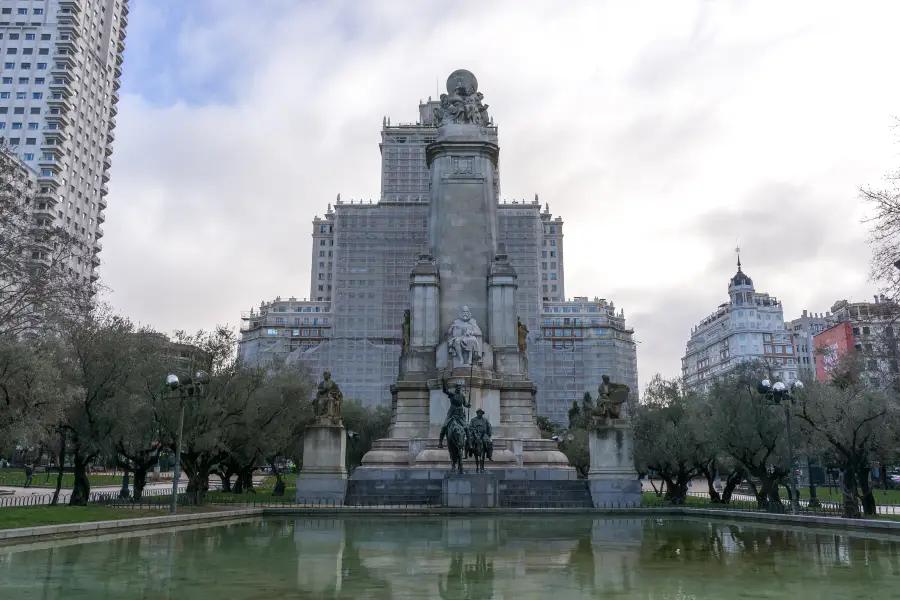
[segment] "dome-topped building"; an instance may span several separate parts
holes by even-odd
[[[720,305],[714,313],[701,321],[691,332],[691,336],[686,346],[686,353],[682,360],[682,375],[687,386],[702,387],[711,382],[714,378],[725,374],[740,362],[755,360],[766,362],[772,368],[774,377],[787,381],[796,380],[798,368],[790,332],[785,328],[782,305],[775,297],[756,291],[752,280],[743,270],[738,255],[737,272],[729,279],[728,290],[730,301]]]

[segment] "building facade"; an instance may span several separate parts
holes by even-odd
[[[682,375],[686,386],[693,388],[702,388],[708,385],[717,377],[723,376],[740,363],[754,360],[766,363],[771,370],[774,378],[787,382],[798,379],[798,367],[793,344],[792,333],[785,327],[782,303],[767,293],[756,292],[753,282],[742,270],[739,258],[738,269],[728,284],[729,301],[720,305],[717,310],[692,329],[682,362]]]
[[[811,313],[804,309],[801,316],[787,323],[786,327],[791,332],[798,369],[798,375],[801,380],[813,381],[818,379],[818,364],[814,337],[829,327],[826,321],[826,313]]]
[[[420,102],[418,123],[394,125],[384,118],[381,143],[382,167],[381,198],[378,202],[335,199],[323,216],[313,218],[310,292],[308,300],[274,300],[242,315],[240,355],[251,364],[266,364],[276,359],[296,362],[317,373],[329,367],[345,395],[373,405],[390,402],[390,390],[398,374],[405,311],[409,306],[410,273],[420,253],[428,251],[429,175],[424,148],[438,134],[433,122],[433,109],[438,103],[431,100]],[[535,196],[533,200],[498,201],[498,242],[503,242],[517,277],[516,303],[520,318],[530,331],[527,353],[532,377],[538,388],[538,413],[564,424],[573,399],[580,399],[586,390],[595,393],[602,373],[637,389],[636,355],[633,334],[625,325],[624,315],[604,300],[580,298],[566,303],[563,256],[563,221]],[[318,337],[312,335],[312,322],[307,336],[289,319],[308,307],[319,318]],[[497,127],[488,128],[496,142]]]
[[[830,368],[837,365],[843,357],[854,357],[862,374],[875,384],[894,386],[900,381],[900,350],[898,346],[897,332],[900,307],[881,296],[876,296],[873,302],[852,302],[841,300],[835,302],[824,318],[829,328],[813,338],[816,352],[823,364],[820,373],[827,374]],[[836,346],[835,338],[847,340]]]
[[[617,312],[614,303],[598,298],[576,297],[570,300],[544,303],[539,331],[531,333],[528,351],[529,373],[539,388],[539,413],[558,424],[567,425],[568,411],[574,401],[581,401],[586,391],[596,400],[598,386],[604,374],[609,375],[612,381],[627,384],[634,393],[639,389],[634,331],[626,325],[624,311]]]
[[[4,59],[0,82],[0,137],[38,176],[35,210],[41,219],[51,219],[81,240],[91,251],[72,261],[73,272],[87,282],[96,280],[107,200],[113,142],[128,12],[128,0],[0,0],[0,51]]]

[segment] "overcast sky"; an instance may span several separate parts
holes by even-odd
[[[656,372],[677,376],[689,329],[727,299],[727,281],[735,272],[735,245],[741,245],[743,266],[757,287],[782,299],[787,317],[828,309],[836,299],[869,299],[878,287],[867,280],[868,253],[857,186],[875,184],[900,164],[894,118],[900,114],[900,3],[808,1],[469,1],[133,0],[100,273],[116,309],[135,320],[168,331],[239,323],[240,312],[278,295],[305,297],[309,289],[311,219],[336,197],[377,199],[380,185],[378,143],[384,114],[396,122],[415,122],[418,106],[457,67],[474,72],[500,132],[502,196],[508,200],[539,197],[565,220],[566,294],[612,299],[636,330],[641,385]]]

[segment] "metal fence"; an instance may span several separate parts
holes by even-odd
[[[121,497],[118,491],[91,492],[88,497],[88,503],[113,506],[148,507],[168,505],[172,496],[171,489],[148,489],[143,491],[142,498],[137,501],[128,497]],[[54,495],[51,491],[51,493],[7,496],[0,496],[0,508],[31,506],[44,506],[51,505]],[[73,495],[70,491],[60,493],[57,501],[58,505],[68,505]],[[183,503],[186,486],[179,486],[179,503]]]

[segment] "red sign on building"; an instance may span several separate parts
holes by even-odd
[[[832,371],[841,361],[844,357],[853,355],[855,351],[851,322],[843,322],[814,336],[814,347],[816,351],[816,364],[817,380],[826,381],[830,379]]]

